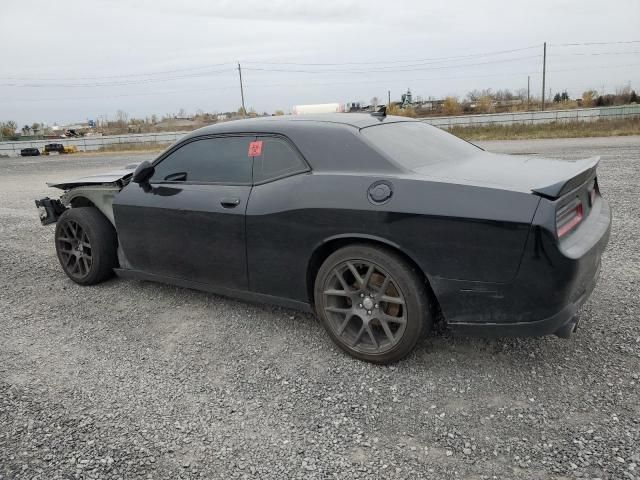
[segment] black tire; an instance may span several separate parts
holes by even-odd
[[[96,207],[80,207],[68,209],[63,212],[57,222],[55,233],[55,242],[58,259],[64,271],[70,279],[81,285],[92,285],[102,282],[113,275],[113,268],[117,266],[117,237],[115,229],[108,219]]]
[[[385,248],[363,244],[356,244],[340,249],[329,256],[319,269],[314,286],[314,298],[316,313],[332,340],[344,351],[359,359],[380,364],[388,364],[401,360],[411,353],[420,339],[428,332],[434,322],[430,303],[429,292],[420,274],[396,252]]]

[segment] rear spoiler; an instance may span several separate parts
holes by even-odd
[[[594,176],[600,160],[600,156],[594,156],[586,159],[575,161],[575,175],[571,176],[566,179],[550,185],[532,189],[533,193],[548,199],[556,199],[578,187]]]

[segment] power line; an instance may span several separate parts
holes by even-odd
[[[627,44],[633,44],[640,43],[640,40],[634,40],[630,41],[623,41],[601,42],[590,42],[574,43],[570,43],[548,44],[551,46],[567,47],[572,46],[589,46],[604,45]]]
[[[247,61],[242,63],[258,65],[281,65],[316,66],[370,65],[379,64],[410,64],[405,66],[409,67],[413,64],[440,63],[448,61],[460,60],[511,53],[538,48],[538,45],[513,49],[445,57],[436,57],[423,59],[401,60],[379,60],[368,62],[319,63],[274,62],[268,61]],[[219,63],[196,67],[179,68],[170,70],[154,71],[143,73],[132,73],[111,75],[72,77],[62,77],[48,78],[24,76],[20,77],[13,76],[7,77],[0,77],[0,80],[16,80],[42,82],[47,81],[65,81],[88,80],[96,80],[116,78],[141,77],[159,75],[189,71],[208,69],[214,67],[233,65],[231,62]]]
[[[309,63],[287,62],[261,61],[246,61],[242,63],[249,64],[274,65],[316,66],[333,66],[356,65],[391,64],[421,62],[430,62],[437,63],[449,60],[473,58],[510,53],[539,48],[540,45],[524,47],[514,49],[480,53],[446,57],[435,57],[422,59],[404,60],[380,60],[364,62],[351,62],[329,63]]]
[[[325,66],[374,65],[383,65],[376,68],[375,71],[398,68],[389,65],[405,64],[399,68],[420,66],[435,63],[441,63],[474,58],[479,58],[523,51],[539,48],[541,44],[512,49],[483,52],[463,55],[402,60],[382,60],[355,62],[314,63],[294,62],[266,61],[247,61],[243,63],[255,65],[281,65],[321,67]],[[226,62],[193,67],[188,67],[147,72],[92,76],[68,77],[57,77],[45,78],[41,77],[19,76],[0,77],[0,80],[46,82],[61,82],[83,80],[121,79],[137,77],[150,77],[175,73],[203,70],[234,64]],[[558,47],[638,44],[640,40],[630,41],[598,42],[567,43],[549,44]],[[635,54],[640,52],[608,52],[586,53],[568,53],[562,55],[618,55]],[[363,69],[354,71],[354,73],[367,73],[372,70]],[[126,79],[112,84],[128,85]],[[140,78],[139,81],[155,81],[155,79]],[[455,66],[448,66],[445,68],[455,68]],[[294,71],[282,69],[283,72]],[[16,86],[6,84],[3,86]],[[76,85],[84,87],[88,85]],[[108,82],[104,82],[106,87]],[[203,76],[209,73],[205,72]]]
[[[205,88],[189,89],[184,89],[156,92],[151,92],[128,94],[111,94],[84,96],[42,97],[14,98],[5,99],[5,101],[37,102],[42,101],[81,100],[86,100],[100,98],[116,98],[167,95],[183,93],[200,92],[210,92],[214,90],[234,90],[239,87],[236,85],[217,85]],[[389,83],[388,79],[381,80],[368,80],[314,83],[287,83],[257,84],[244,85],[250,88],[262,88],[285,87],[337,85],[348,85],[368,83]],[[419,78],[410,79],[407,81],[424,81],[444,79],[480,78],[501,76],[502,77],[507,76],[536,75],[536,73],[524,72],[508,72],[492,74],[441,77]]]
[[[484,62],[469,64],[440,65],[431,67],[430,69],[441,69],[462,67],[469,66],[483,65],[501,63],[506,63],[523,59],[538,58],[542,56],[538,54],[539,55],[533,55],[509,58],[510,59],[493,60]],[[413,71],[408,68],[414,67],[418,67],[432,64],[434,62],[427,62],[425,63],[417,63],[398,66],[400,67],[390,66],[376,67],[364,70],[360,70],[358,71],[373,72],[379,72],[388,70],[393,71]],[[351,70],[339,70],[342,71],[353,71]]]
[[[624,63],[626,64],[612,65],[591,65],[583,67],[577,67],[565,69],[554,70],[550,70],[551,73],[564,72],[571,72],[577,70],[586,70],[596,68],[601,69],[614,68],[618,68],[633,67],[640,66],[640,63],[634,64]]]
[[[236,71],[235,67],[225,69],[213,70],[206,72],[201,72],[176,76],[104,82],[93,83],[20,83],[14,82],[0,83],[0,86],[27,88],[45,88],[49,87],[66,88],[89,88],[119,86],[124,86],[162,82],[188,78],[205,77],[222,74],[227,72]],[[370,73],[390,73],[445,69],[471,67],[483,65],[513,62],[533,58],[539,58],[541,55],[533,55],[513,58],[472,63],[452,65],[429,66],[418,68],[397,68],[393,69],[392,67],[369,69],[353,70],[329,70],[325,69],[321,70],[280,69],[251,67],[245,67],[245,70],[274,72],[323,74],[332,73],[347,74]]]
[[[440,66],[432,66],[420,68],[405,68],[401,67],[392,69],[388,68],[377,68],[354,70],[343,69],[335,70],[329,70],[327,69],[321,70],[283,69],[277,68],[245,67],[245,70],[273,72],[294,73],[308,73],[312,74],[325,73],[390,73],[429,70],[435,70],[467,67],[501,63],[505,63],[534,58],[540,58],[542,55],[533,55],[507,59],[490,61],[467,64],[448,65]]]
[[[549,56],[557,57],[574,56],[597,56],[608,55],[606,56],[615,55],[631,55],[640,54],[640,51],[630,51],[628,52],[585,52],[587,53],[582,52],[562,53],[558,54],[548,55]]]
[[[312,87],[330,85],[350,85],[369,84],[382,83],[386,84],[390,82],[417,82],[437,80],[449,80],[475,78],[500,77],[510,77],[531,75],[532,77],[540,75],[539,72],[534,72],[528,71],[526,72],[505,72],[489,74],[437,77],[433,77],[401,78],[396,80],[392,79],[359,80],[330,82],[325,81],[314,83],[307,82],[301,83],[283,83],[261,84],[250,84],[246,86],[249,88],[262,88],[285,87]]]
[[[232,65],[231,63],[219,63],[217,64],[212,64],[196,67],[180,68],[169,70],[158,71],[143,73],[133,73],[114,75],[97,76],[75,77],[57,77],[53,78],[31,77],[0,77],[1,80],[14,80],[37,81],[64,81],[87,80],[95,80],[115,78],[141,77],[158,75],[188,71],[201,70],[219,66]]]
[[[291,87],[313,87],[329,85],[346,85],[369,84],[396,82],[417,82],[439,80],[453,80],[475,78],[508,77],[526,76],[537,77],[541,75],[540,71],[527,70],[529,71],[506,72],[483,74],[425,77],[389,79],[357,80],[329,82],[325,81],[321,82],[288,83],[273,83],[269,84],[259,83],[249,83],[244,86],[255,89],[264,88]],[[183,89],[153,93],[147,92],[143,93],[87,96],[35,98],[31,97],[27,99],[12,98],[4,100],[27,101],[52,100],[83,99],[110,98],[148,96],[162,95],[167,94],[209,91],[213,89],[235,89],[239,86],[224,85],[220,86],[216,86],[200,89]],[[640,66],[640,64],[627,64],[609,65],[593,65],[563,69],[547,70],[548,73],[554,73],[571,72],[577,70],[586,70],[594,68],[599,68],[603,69],[612,68],[620,68]],[[248,69],[244,66],[243,70]]]
[[[102,98],[112,98],[135,97],[167,95],[197,92],[211,92],[214,90],[224,90],[237,89],[237,85],[226,85],[220,86],[216,85],[215,87],[200,88],[194,89],[183,89],[167,91],[124,94],[109,94],[85,96],[44,97],[12,98],[4,99],[4,102],[18,101],[23,102],[56,101],[79,100],[86,100]]]
[[[83,88],[87,87],[91,88],[98,87],[123,86],[154,83],[188,78],[205,77],[220,74],[236,70],[233,68],[219,70],[213,70],[209,72],[203,72],[178,76],[131,80],[125,81],[94,83],[79,83],[81,84],[66,83],[1,83],[0,86],[38,88],[49,88],[53,87],[62,88]]]
[[[445,76],[434,77],[402,78],[396,80],[390,79],[357,80],[351,81],[326,82],[308,83],[310,82],[299,83],[247,84],[248,88],[299,87],[312,87],[330,85],[351,85],[364,84],[387,83],[391,81],[397,81],[416,82],[438,80],[451,80],[473,78],[506,77],[526,76],[537,77],[542,75],[539,71],[521,71],[517,72],[504,72],[491,74],[471,75]],[[547,70],[547,73],[558,73],[589,69],[594,68],[593,66],[565,69]],[[640,64],[623,64],[619,65],[613,65],[595,66],[595,68],[618,68],[631,67],[640,66]]]

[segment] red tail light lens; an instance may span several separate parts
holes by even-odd
[[[582,221],[584,217],[583,205],[579,198],[576,199],[559,210],[556,215],[556,225],[558,238],[562,237],[568,233]]]

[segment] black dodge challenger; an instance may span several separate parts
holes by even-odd
[[[85,286],[101,282],[116,272],[120,276],[161,282],[316,312],[334,343],[355,357],[384,364],[407,356],[440,315],[453,330],[488,335],[570,335],[578,325],[576,312],[594,288],[611,225],[609,205],[600,195],[596,172],[598,158],[572,161],[492,154],[423,122],[380,114],[339,114],[305,117],[275,117],[236,121],[202,128],[183,137],[154,160],[107,174],[48,185],[65,190],[59,201],[46,198],[36,201],[43,224],[56,222],[55,247],[64,272],[74,281]]]

